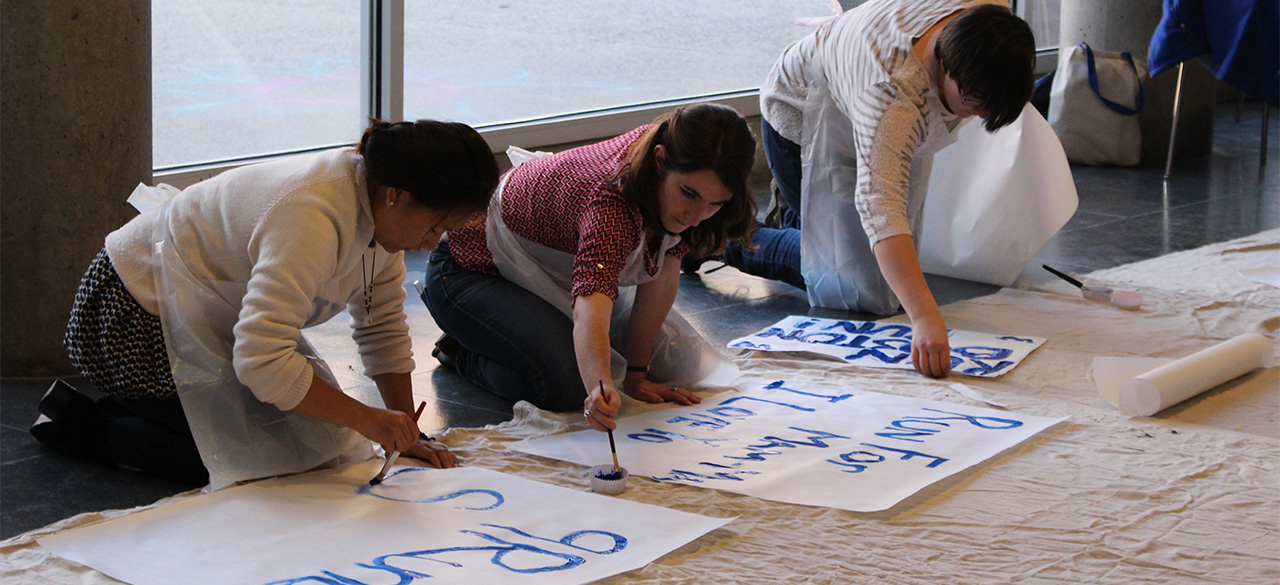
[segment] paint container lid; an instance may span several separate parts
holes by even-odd
[[[1111,295],[1112,304],[1116,307],[1124,310],[1133,311],[1139,310],[1141,306],[1143,298],[1140,294],[1131,292],[1117,292]]]
[[[593,466],[588,472],[592,489],[597,493],[609,495],[616,495],[621,493],[625,490],[627,481],[629,474],[625,468],[621,468],[620,472],[615,472],[612,464]],[[621,475],[616,479],[612,478],[617,475]]]
[[[1091,300],[1108,302],[1111,300],[1113,289],[1108,287],[1100,286],[1089,286],[1081,289],[1082,294],[1085,299]]]

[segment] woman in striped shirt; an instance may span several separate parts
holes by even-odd
[[[808,291],[811,305],[889,315],[904,307],[914,326],[912,357],[915,368],[928,376],[946,376],[951,364],[946,326],[921,271],[912,234],[918,232],[927,176],[912,169],[951,141],[961,119],[978,115],[989,132],[1015,121],[1032,93],[1035,41],[1028,26],[999,0],[873,0],[845,13],[788,47],[772,69],[762,89],[762,141],[785,211],[775,229],[759,228],[752,237],[759,249],[730,246],[723,260],[745,272],[782,280]],[[801,165],[801,149],[808,151],[804,170]],[[802,184],[809,205],[801,207]]]

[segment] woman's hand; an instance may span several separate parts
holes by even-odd
[[[648,403],[675,403],[686,406],[700,404],[701,399],[686,389],[669,385],[653,383],[641,375],[636,377],[629,376],[624,382],[624,392],[633,398]]]
[[[939,314],[935,317],[923,318],[913,322],[914,333],[911,348],[912,363],[916,370],[927,376],[937,378],[945,377],[951,371],[951,360],[948,333],[944,322]]]
[[[588,393],[584,403],[584,416],[592,428],[599,431],[609,431],[616,428],[616,422],[612,419],[617,415],[621,402],[620,396],[611,384],[603,384],[588,388]]]
[[[352,428],[367,438],[380,444],[387,453],[395,451],[403,453],[413,447],[418,442],[419,430],[416,423],[410,415],[400,411],[366,406],[358,424],[353,425]]]
[[[444,444],[434,440],[430,441],[419,439],[414,445],[402,454],[425,461],[434,467],[440,469],[452,468],[458,465],[458,457]]]

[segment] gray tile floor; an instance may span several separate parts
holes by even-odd
[[[1073,168],[1080,199],[1079,209],[1066,227],[1043,248],[1014,286],[1035,286],[1054,278],[1038,268],[1042,262],[1080,274],[1280,227],[1280,123],[1272,122],[1268,163],[1260,169],[1261,106],[1251,102],[1237,123],[1234,103],[1220,108],[1215,123],[1214,147],[1210,156],[1178,162],[1170,181],[1161,180],[1162,168]],[[6,538],[82,512],[142,505],[181,491],[182,487],[123,469],[106,468],[57,455],[34,441],[27,432],[36,415],[36,404],[52,380],[1,379],[0,384],[0,538]],[[831,311],[810,311],[802,292],[780,283],[768,282],[726,268],[709,274],[683,276],[677,307],[713,342],[723,343],[791,314],[839,315]],[[450,371],[431,367],[426,351],[439,333],[432,322],[423,327],[413,324],[423,372],[414,378],[417,391],[436,397],[423,417],[423,428],[471,427],[502,422],[511,416],[511,404],[480,391]],[[944,278],[929,278],[940,304],[995,292],[995,287]],[[411,273],[421,273],[425,255],[408,258]],[[82,380],[71,380],[72,384],[91,392]]]

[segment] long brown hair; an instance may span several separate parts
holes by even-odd
[[[656,119],[650,128],[632,145],[626,159],[612,178],[621,183],[623,199],[639,208],[645,225],[661,227],[658,188],[666,173],[674,171],[684,173],[712,170],[731,194],[731,199],[709,219],[684,231],[681,236],[694,255],[703,256],[721,253],[727,241],[734,240],[749,246],[750,233],[755,224],[756,204],[747,184],[754,161],[756,142],[744,118],[735,109],[715,103],[701,103],[680,107]],[[666,152],[664,168],[659,170],[654,149],[661,144]]]

